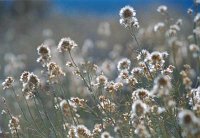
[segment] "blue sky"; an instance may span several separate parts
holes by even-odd
[[[66,10],[66,12],[70,11],[71,13],[82,12],[90,12],[104,14],[112,14],[112,13],[117,11],[122,7],[125,5],[131,5],[137,9],[137,8],[144,9],[144,11],[146,7],[152,5],[161,5],[159,4],[169,5],[179,9],[183,9],[185,10],[188,8],[192,8],[193,4],[192,3],[193,0],[51,0],[56,8],[56,10],[59,10],[65,12]]]

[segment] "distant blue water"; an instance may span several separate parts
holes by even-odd
[[[160,5],[160,4],[169,5],[179,9],[183,9],[185,10],[188,8],[192,8],[193,4],[192,1],[194,0],[51,0],[56,10],[63,12],[67,14],[78,14],[83,12],[87,13],[91,12],[97,14],[112,14],[118,12],[120,8],[128,4],[136,8],[138,8],[141,10],[145,10],[146,7],[153,4]]]

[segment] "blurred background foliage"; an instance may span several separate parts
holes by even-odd
[[[69,36],[75,40],[81,48],[87,38],[96,41],[99,39],[108,39],[108,51],[116,44],[125,45],[130,38],[127,33],[119,24],[118,10],[122,7],[128,4],[134,7],[137,11],[139,20],[142,27],[148,26],[155,23],[161,19],[156,11],[158,5],[164,4],[170,7],[170,12],[174,17],[185,18],[190,17],[186,16],[187,12],[187,8],[192,8],[192,0],[117,0],[46,0],[42,1],[34,0],[4,0],[0,2],[0,57],[1,55],[0,64],[0,78],[4,77],[5,70],[5,66],[7,63],[6,58],[6,54],[11,53],[15,55],[24,55],[17,58],[22,58],[26,69],[33,71],[38,64],[35,61],[37,57],[36,48],[46,39],[54,39],[56,46],[60,38]],[[100,22],[107,22],[110,24],[111,34],[108,38],[100,37],[97,32]],[[98,55],[105,58],[104,51]],[[187,25],[184,30],[187,34],[187,32]],[[183,23],[187,24],[187,20]],[[192,29],[188,27],[188,29]]]

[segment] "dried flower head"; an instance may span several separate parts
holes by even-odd
[[[190,7],[187,11],[188,14],[191,15],[192,15],[193,11]]]
[[[25,92],[25,95],[27,99],[32,98],[34,95],[35,97],[35,91],[38,87],[39,89],[40,84],[40,80],[39,79],[35,74],[31,73],[27,73],[27,72],[23,73],[25,76],[25,77],[28,77],[27,80],[28,78],[27,82],[25,78],[24,79],[25,81],[21,83],[23,83],[23,86],[22,91]],[[29,75],[27,76],[25,75]]]
[[[143,100],[147,97],[149,96],[149,91],[143,88],[139,88],[141,89],[138,89],[134,91],[133,91],[132,95],[132,99],[135,100],[140,99],[138,100]]]
[[[71,111],[72,113],[72,109],[75,113],[76,111],[76,105],[69,100],[68,101],[66,100],[61,100],[59,104],[60,107],[62,111],[65,116],[72,116]]]
[[[9,122],[8,126],[12,134],[19,133],[17,132],[21,129],[20,126],[19,122],[20,122],[18,118],[13,116],[12,117],[9,121]]]
[[[132,75],[131,74],[128,78],[128,82],[127,82],[130,86],[134,87],[138,82],[136,78]]]
[[[23,83],[27,83],[28,79],[28,76],[31,74],[29,72],[25,71],[21,74],[20,79],[20,81]]]
[[[131,74],[134,76],[141,76],[143,73],[143,69],[139,67],[136,67],[132,69]]]
[[[124,58],[119,61],[117,67],[119,72],[120,71],[125,70],[129,70],[131,63],[131,61],[129,59],[125,58]]]
[[[162,76],[158,76],[154,81],[154,86],[152,91],[151,91],[153,95],[159,96],[168,95],[169,95],[169,92],[172,87],[170,77],[166,75],[160,75]]]
[[[76,128],[73,126],[72,125],[69,129],[68,133],[68,137],[71,138],[76,138]]]
[[[162,22],[157,23],[154,27],[154,31],[156,32],[159,31],[165,27],[165,24]]]
[[[136,116],[140,116],[146,114],[148,112],[148,108],[147,105],[140,100],[137,100],[133,102],[132,107],[131,113],[132,111],[132,113],[138,115]]]
[[[109,132],[105,131],[101,134],[101,138],[113,138],[110,134]]]
[[[108,92],[112,93],[116,91],[115,87],[115,83],[112,81],[108,82],[107,82],[105,86],[105,90]]]
[[[86,104],[87,100],[78,98],[79,97],[71,97],[71,99],[70,99],[72,103],[73,103],[77,106],[84,107]]]
[[[127,27],[131,28],[129,27],[139,28],[139,24],[137,18],[135,17],[136,15],[136,13],[134,9],[130,6],[126,6],[121,9],[119,14],[121,19],[120,20],[120,24],[127,28]]]
[[[76,136],[79,138],[92,138],[92,135],[90,131],[86,126],[82,125],[78,125],[76,128]]]
[[[167,12],[167,6],[163,5],[162,5],[158,7],[157,10],[159,13],[164,14]]]
[[[7,77],[3,83],[2,84],[4,90],[9,88],[13,86],[14,80],[12,77]]]
[[[105,75],[101,74],[102,75],[99,75],[96,79],[98,85],[105,85],[107,82],[107,77]]]
[[[192,111],[188,110],[183,110],[181,111],[180,111],[178,115],[179,123],[183,128],[185,133],[195,134],[200,132],[200,119],[196,117],[194,113]]]
[[[69,38],[62,38],[59,43],[58,46],[59,53],[60,52],[71,51],[71,50],[77,46],[77,45],[72,39],[68,37]]]
[[[40,45],[37,49],[39,57],[40,56],[37,60],[37,62],[43,63],[41,64],[44,66],[48,65],[47,64],[51,59],[50,50],[47,45],[44,44]]]
[[[121,18],[131,18],[137,15],[136,14],[136,13],[134,9],[130,6],[126,6],[121,9],[119,14]]]
[[[198,23],[200,20],[200,13],[199,13],[195,16],[194,21],[194,22]]]
[[[62,70],[59,65],[58,66],[55,62],[51,62],[47,64],[47,68],[49,76],[49,81],[53,83],[58,81],[61,76],[65,76],[65,74]]]
[[[99,97],[100,103],[101,104],[97,106],[101,109],[102,107],[103,109],[104,110],[108,112],[115,112],[116,111],[116,107],[115,103],[112,102],[107,98],[103,96],[101,96]]]
[[[150,138],[151,136],[146,127],[144,126],[146,125],[140,124],[139,124],[135,130],[135,132],[134,130],[135,134],[142,138]]]

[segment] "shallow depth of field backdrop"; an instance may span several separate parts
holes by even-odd
[[[0,0],[0,81],[1,85],[0,90],[0,137],[49,137],[53,138],[68,137],[88,138],[99,137],[104,138],[119,137],[123,138],[136,137],[200,137],[200,79],[199,75],[200,71],[200,15],[199,11],[200,5],[200,0]]]

